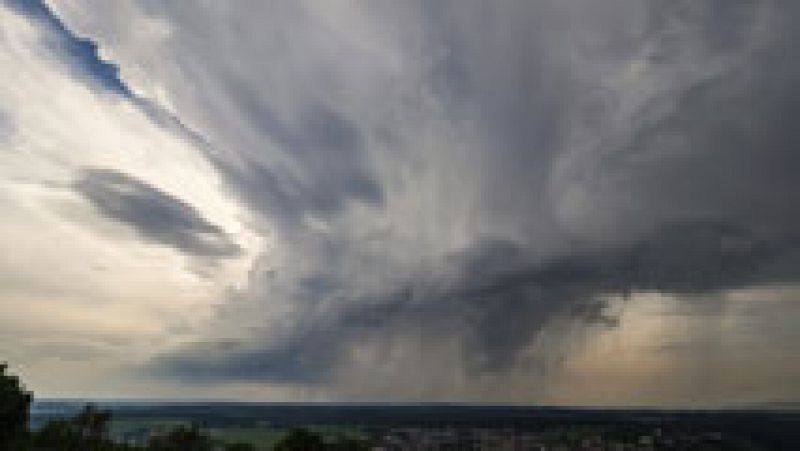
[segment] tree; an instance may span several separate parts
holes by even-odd
[[[368,443],[362,440],[350,437],[340,436],[338,439],[327,445],[326,449],[330,451],[366,451],[370,449],[370,447]]]
[[[201,432],[197,426],[193,425],[189,427],[181,425],[166,433],[168,434],[155,436],[151,438],[148,448],[153,451],[208,451],[212,448],[210,438]]]
[[[365,451],[370,448],[368,442],[355,438],[340,435],[336,437],[327,437],[327,441],[320,434],[301,428],[297,428],[292,430],[282,439],[275,445],[274,450],[277,451],[350,451]]]
[[[77,430],[77,434],[85,441],[91,443],[99,443],[108,439],[108,428],[110,424],[111,416],[110,412],[98,410],[94,405],[89,404],[85,406],[82,412],[71,420]]]
[[[247,443],[236,442],[236,443],[229,444],[224,447],[225,451],[255,451],[256,449],[254,445]]]
[[[30,405],[32,400],[32,395],[25,390],[17,377],[6,373],[7,363],[0,363],[0,449],[19,449],[27,439],[27,431]]]
[[[274,450],[277,451],[311,451],[324,450],[325,448],[323,440],[320,435],[302,428],[298,428],[292,430],[281,440],[275,445]]]
[[[61,419],[50,421],[37,432],[33,436],[34,449],[68,451],[102,451],[124,449],[128,448],[114,443],[108,438],[111,412],[98,410],[94,405],[87,405],[81,412],[71,419]]]
[[[34,449],[39,450],[50,449],[64,451],[76,451],[81,450],[83,445],[70,421],[62,419],[50,421],[41,428],[38,432],[33,435],[33,439]]]

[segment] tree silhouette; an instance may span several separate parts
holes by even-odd
[[[292,430],[281,440],[274,447],[274,451],[363,451],[369,450],[369,444],[365,441],[341,435],[334,437],[330,437],[326,440],[319,434],[303,428],[297,428]]]
[[[255,451],[256,449],[254,445],[247,443],[233,443],[225,446],[225,451]]]
[[[189,427],[181,425],[162,435],[155,436],[151,438],[148,449],[155,451],[208,451],[212,448],[210,438],[201,432],[197,426],[193,425]]]
[[[27,431],[30,405],[32,400],[32,395],[25,390],[17,377],[6,373],[7,363],[0,363],[0,449],[16,449],[21,448],[23,443],[27,440]]]
[[[130,449],[122,445],[118,445],[109,439],[109,429],[111,417],[111,412],[102,411],[91,405],[87,405],[80,413],[70,419],[63,419],[53,420],[49,422],[33,435],[33,446],[37,450],[82,451],[104,451]]]
[[[110,412],[98,410],[94,405],[89,404],[85,406],[82,412],[71,420],[77,430],[78,435],[85,441],[92,443],[102,442],[108,438],[108,428],[110,424],[111,416]]]
[[[275,445],[274,450],[277,451],[313,451],[324,450],[325,446],[322,438],[320,435],[302,428],[298,428],[291,431],[281,440]]]

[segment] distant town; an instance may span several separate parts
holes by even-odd
[[[171,402],[107,402],[97,404],[95,408],[111,413],[108,435],[113,442],[144,449],[173,433],[176,428],[195,429],[208,440],[208,450],[360,449],[377,451],[426,450],[638,450],[800,450],[800,414],[796,410],[676,411],[611,409],[575,409],[544,407],[496,406],[435,404],[409,405],[378,404]],[[34,403],[31,412],[31,427],[39,430],[58,418],[68,418],[82,411],[85,401],[44,400]]]

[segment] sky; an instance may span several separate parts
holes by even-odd
[[[800,115],[800,3],[785,0],[544,0],[522,1],[257,0],[163,2],[154,0],[2,0],[0,8],[0,357],[41,397],[176,398],[287,401],[479,402],[601,406],[724,407],[800,402],[800,133],[794,120]]]

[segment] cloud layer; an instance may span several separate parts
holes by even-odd
[[[488,3],[471,1],[423,3],[336,1],[197,3],[70,1],[11,8],[8,13],[46,37],[35,48],[52,67],[67,67],[60,76],[89,89],[99,100],[129,109],[124,129],[146,146],[166,147],[164,168],[124,155],[54,164],[70,193],[94,207],[79,223],[127,225],[143,243],[172,252],[192,265],[198,258],[247,268],[246,279],[234,281],[219,263],[202,268],[205,278],[225,287],[204,301],[206,316],[165,328],[162,343],[139,363],[154,384],[177,380],[213,386],[300,390],[301,396],[424,399],[552,399],[560,377],[600,354],[603,337],[632,333],[630,322],[668,321],[663,313],[638,314],[637,306],[668,297],[684,318],[728,318],[727,298],[765,286],[792,293],[798,278],[800,163],[794,126],[800,70],[790,51],[798,41],[798,7],[779,1],[549,1]],[[756,386],[774,385],[776,396],[797,396],[799,387],[787,382],[798,369],[782,365],[778,354]],[[684,386],[662,395],[640,395],[650,403],[672,397],[691,404],[694,391]],[[719,347],[755,337],[738,328],[719,330]],[[679,362],[691,354],[673,351],[658,377],[686,371]],[[14,130],[20,118],[13,106],[0,108],[0,129]],[[786,335],[765,333],[758,346],[771,347]],[[783,301],[767,305],[791,315],[797,308]],[[710,362],[701,371],[718,374],[726,365]],[[753,307],[753,318],[771,315]]]

